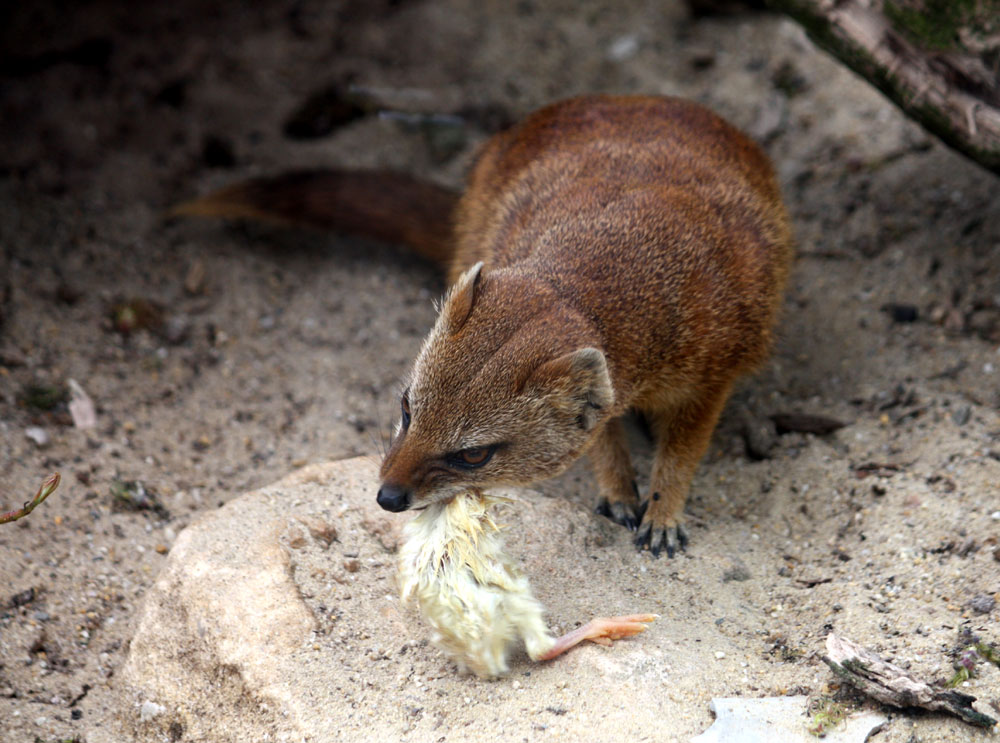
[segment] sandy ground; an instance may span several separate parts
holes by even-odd
[[[309,462],[377,452],[396,409],[399,380],[433,319],[432,301],[444,288],[436,270],[387,246],[317,233],[201,222],[165,223],[160,216],[170,204],[241,177],[318,164],[397,167],[457,187],[477,144],[496,117],[468,116],[464,127],[417,127],[369,115],[312,141],[286,137],[282,125],[302,100],[331,83],[360,85],[398,110],[449,113],[473,106],[516,117],[554,98],[592,91],[674,93],[705,102],[760,139],[776,162],[801,247],[774,358],[735,394],[695,482],[687,513],[694,524],[690,551],[672,562],[633,555],[626,535],[611,529],[593,548],[602,570],[627,561],[621,576],[658,610],[716,626],[725,646],[774,658],[776,676],[750,680],[705,649],[704,685],[716,694],[826,693],[830,676],[818,658],[830,627],[931,678],[946,679],[963,629],[996,644],[1000,570],[1000,202],[996,178],[940,146],[859,80],[814,49],[793,24],[765,13],[690,20],[682,6],[665,3],[427,1],[208,3],[181,0],[137,9],[124,3],[26,4],[3,11],[0,111],[0,509],[20,505],[50,470],[64,475],[61,489],[29,519],[0,528],[0,739],[14,741],[77,739],[110,722],[117,709],[115,673],[124,660],[137,608],[178,532],[200,514]],[[751,456],[744,425],[784,411],[825,414],[849,425],[830,435],[782,434],[763,461]],[[928,715],[897,715],[882,740],[956,740],[980,734]],[[568,622],[587,598],[586,566],[563,566],[573,591],[539,591],[555,617]],[[58,396],[72,378],[97,403],[97,428],[78,431]],[[565,494],[588,510],[595,491],[584,466],[539,487],[541,498]],[[120,333],[112,317],[121,303],[152,307],[162,324]],[[112,497],[116,482],[140,481],[161,506],[136,510]],[[1000,669],[988,668],[965,690],[1000,706]],[[633,442],[640,471],[648,474],[648,445],[637,430]]]

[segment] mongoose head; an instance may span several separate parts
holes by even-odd
[[[547,283],[505,270],[484,271],[481,262],[462,275],[447,295],[435,325],[423,345],[401,397],[401,412],[394,438],[381,467],[378,504],[388,511],[401,511],[445,500],[467,488],[525,484],[559,474],[587,448],[609,415],[615,398],[604,354],[593,345],[597,334],[582,316],[559,300]]]

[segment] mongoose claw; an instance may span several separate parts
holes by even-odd
[[[678,551],[684,551],[688,542],[688,536],[684,527],[680,524],[662,527],[655,526],[651,523],[646,523],[640,528],[634,541],[636,546],[640,550],[647,547],[654,557],[659,557],[662,551],[666,551],[668,558],[673,558]]]
[[[601,498],[595,508],[595,513],[601,515],[626,528],[630,531],[636,531],[639,525],[641,515],[634,512],[632,508],[620,501],[610,503],[607,498]]]

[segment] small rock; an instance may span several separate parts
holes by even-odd
[[[752,120],[747,126],[748,133],[758,142],[767,143],[784,131],[788,114],[787,98],[779,94],[767,95],[757,108]]]
[[[44,622],[50,620],[50,616],[46,611],[38,610],[32,613],[32,618],[37,621]]]
[[[355,559],[351,559],[344,562],[344,567],[347,572],[354,573],[358,572],[360,565],[359,560]]]
[[[640,42],[637,34],[626,34],[615,39],[608,48],[607,55],[610,61],[621,62],[633,57],[638,53],[640,46]]]
[[[71,397],[68,408],[75,427],[82,430],[88,430],[96,427],[97,421],[95,407],[93,401],[78,382],[73,379],[68,379],[68,385]]]
[[[31,440],[40,448],[46,447],[49,443],[49,437],[46,431],[42,427],[36,426],[32,426],[25,429],[25,434],[27,438]]]
[[[980,614],[989,614],[996,606],[996,602],[993,597],[985,594],[980,594],[970,600],[968,606],[974,611]]]
[[[918,318],[918,309],[913,305],[907,304],[887,303],[881,307],[881,311],[886,312],[890,317],[894,323],[899,323],[903,324],[915,322]]]
[[[967,405],[963,405],[952,412],[951,416],[952,420],[956,425],[961,426],[965,425],[969,420],[971,416],[971,407]]]
[[[751,573],[745,564],[738,558],[734,557],[729,560],[729,564],[723,573],[722,580],[724,583],[733,581],[738,582],[743,582],[748,580],[752,577]]]
[[[974,552],[978,551],[979,547],[974,539],[970,538],[967,539],[956,549],[955,554],[960,557],[967,557]]]
[[[75,305],[83,295],[81,291],[72,285],[62,281],[57,287],[55,291],[55,296],[58,301],[69,306]]]
[[[164,325],[163,332],[164,338],[170,345],[178,345],[184,342],[189,337],[190,331],[190,322],[187,317],[176,315],[169,316]]]
[[[78,720],[82,719],[83,715],[82,710],[78,709],[72,709],[71,712],[71,720]]]
[[[741,426],[741,433],[746,447],[746,451],[751,459],[761,460],[770,458],[777,441],[776,427],[770,419],[754,415],[746,406],[742,406],[737,410]]]
[[[715,658],[720,660],[725,658],[726,656],[725,652],[721,651],[716,651],[714,654]]]
[[[17,367],[24,366],[28,363],[28,359],[20,350],[13,347],[5,346],[0,349],[0,365],[8,367]]]
[[[987,341],[994,342],[1000,340],[1000,308],[990,307],[974,311],[969,316],[967,320],[967,327],[968,331]]]
[[[184,280],[184,289],[186,293],[193,296],[203,292],[206,272],[204,262],[197,258],[189,267]]]
[[[13,595],[10,600],[10,606],[17,607],[25,605],[35,600],[36,596],[36,592],[33,587]]]
[[[324,548],[328,548],[333,541],[337,539],[337,529],[330,523],[317,520],[309,523],[307,526],[311,535],[314,539],[322,544]]]
[[[716,55],[713,49],[696,49],[691,52],[689,60],[691,67],[697,70],[704,70],[712,67],[716,61]]]
[[[154,512],[159,517],[165,519],[169,518],[169,511],[163,506],[154,490],[145,486],[141,481],[124,481],[113,478],[110,488],[112,499],[112,507],[115,512],[149,510]]]
[[[153,719],[166,711],[166,707],[146,699],[140,706],[140,720],[145,722]]]

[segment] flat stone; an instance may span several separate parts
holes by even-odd
[[[598,739],[640,739],[670,720],[673,730],[691,735],[709,723],[707,704],[694,716],[695,699],[708,700],[701,672],[707,650],[684,639],[707,631],[699,617],[680,618],[668,604],[633,595],[641,566],[650,564],[650,557],[636,552],[627,533],[566,498],[547,498],[528,491],[504,491],[518,502],[502,514],[509,552],[522,563],[554,629],[562,633],[595,616],[653,611],[667,614],[640,636],[618,641],[610,649],[588,643],[551,662],[534,665],[520,649],[513,654],[511,676],[491,682],[460,674],[443,654],[427,642],[430,633],[419,617],[399,605],[394,551],[403,525],[412,515],[384,513],[375,503],[376,470],[370,457],[305,467],[279,483],[234,499],[180,532],[140,613],[126,664],[114,680],[121,711],[114,727],[90,731],[88,743],[134,740],[291,741],[437,740],[451,730],[463,740],[493,741],[501,724],[506,739],[534,739],[546,730],[572,738],[584,732]],[[656,586],[666,586],[669,564],[662,563],[663,575],[648,575]],[[729,655],[743,655],[737,644],[715,637]],[[711,680],[726,683],[728,669],[720,667]]]
[[[713,698],[710,705],[717,719],[706,732],[692,739],[690,743],[776,743],[814,743],[818,738],[806,730],[810,720],[807,714],[808,698],[804,696],[763,698]],[[872,712],[861,712],[850,716],[826,732],[822,739],[827,743],[864,743],[870,735],[880,729],[889,720],[883,715]]]

